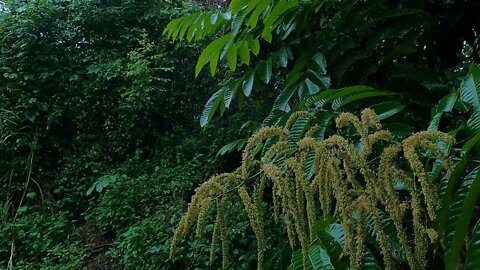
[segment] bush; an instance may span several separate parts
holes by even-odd
[[[15,269],[80,269],[82,261],[85,255],[85,251],[80,245],[80,236],[78,232],[68,219],[68,216],[64,213],[59,213],[51,216],[47,213],[35,212],[28,208],[23,207],[19,209],[19,214],[15,223],[7,222],[0,226],[0,265],[6,266],[10,255],[10,247],[13,239],[15,239],[15,251],[13,259]]]

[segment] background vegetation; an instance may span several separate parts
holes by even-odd
[[[451,153],[454,170],[449,177],[437,169],[438,161],[425,152],[423,160],[433,181],[437,181],[442,206],[432,224],[438,237],[429,247],[428,267],[454,269],[461,266],[470,269],[478,268],[478,241],[480,232],[478,204],[480,185],[477,163],[480,135],[480,21],[475,18],[480,11],[479,1],[407,0],[395,1],[379,0],[305,1],[285,0],[206,2],[172,0],[158,1],[33,0],[27,1],[8,0],[0,2],[0,200],[0,269],[218,269],[223,262],[216,260],[210,265],[210,239],[185,236],[173,257],[168,256],[175,229],[195,189],[212,175],[230,171],[239,166],[246,141],[259,127],[269,125],[283,126],[294,111],[308,111],[316,117],[312,122],[300,117],[290,131],[295,142],[314,124],[321,125],[316,139],[337,133],[332,120],[343,111],[357,113],[365,107],[373,108],[397,142],[419,130],[441,130],[455,136],[456,144],[439,146]],[[266,268],[343,269],[349,265],[338,259],[338,246],[316,242],[309,251],[310,264],[304,265],[300,252],[289,249],[285,230],[266,217]],[[257,243],[242,204],[239,200],[227,208],[230,269],[253,269],[257,267]],[[318,213],[318,239],[342,238],[337,220]],[[384,267],[373,229],[368,242],[371,255],[361,268],[380,269]],[[206,235],[212,235],[214,215],[207,217]],[[259,159],[270,146],[266,142],[257,148]],[[408,267],[402,255],[394,257],[399,267]],[[342,134],[356,141],[353,133],[348,130]]]

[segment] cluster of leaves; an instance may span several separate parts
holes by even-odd
[[[199,45],[179,46],[163,38],[161,31],[171,19],[201,9],[197,3],[188,1],[58,1],[54,0],[28,1],[13,0],[0,2],[0,66],[0,198],[0,268],[7,267],[11,256],[14,269],[69,269],[96,268],[95,262],[111,245],[116,250],[110,255],[115,263],[135,269],[143,259],[143,250],[152,248],[153,239],[159,249],[168,249],[168,243],[156,240],[163,235],[172,236],[172,225],[183,211],[192,191],[206,176],[231,167],[238,162],[238,155],[222,160],[216,158],[217,151],[236,134],[235,127],[241,125],[247,114],[239,115],[237,120],[216,122],[209,132],[201,133],[195,115],[199,114],[208,95],[206,91],[215,84],[208,76],[195,81],[191,65],[199,53]],[[243,266],[253,263],[252,239],[245,234],[246,224],[238,222],[239,243],[238,258]],[[131,228],[152,241],[138,242],[134,245],[117,244],[116,240],[130,243],[134,239],[123,235]],[[201,253],[190,252],[190,256],[176,260],[179,265],[188,265],[194,255],[200,268],[206,260]],[[167,267],[163,262],[167,255],[153,257],[148,269]],[[160,234],[151,234],[150,227],[164,216],[165,223],[154,230]],[[254,112],[263,111],[262,103],[250,107]],[[186,251],[192,242],[186,241]]]
[[[240,77],[225,83],[207,102],[200,124],[206,125],[217,109],[224,110],[229,107],[235,97],[242,98],[250,95],[254,86],[263,86],[278,93],[272,112],[290,110],[289,103],[297,101],[331,86],[338,87],[362,83],[381,89],[387,89],[400,94],[402,99],[415,106],[421,117],[438,99],[440,93],[457,84],[454,80],[470,60],[478,61],[478,44],[475,40],[475,31],[479,26],[477,21],[469,18],[457,19],[454,24],[444,18],[463,12],[467,9],[471,11],[479,8],[478,3],[449,4],[429,1],[402,1],[395,3],[383,0],[361,1],[237,1],[233,0],[226,10],[214,10],[196,13],[173,20],[163,32],[173,40],[196,40],[219,33],[223,34],[205,47],[197,62],[196,75],[209,62],[212,75],[216,72],[218,65],[224,63],[233,71],[239,69]],[[442,26],[450,23],[451,28],[461,27],[462,31],[446,30]],[[369,98],[381,95],[369,94]],[[446,48],[455,48],[456,52]],[[243,62],[237,62],[238,56]]]
[[[442,148],[460,153],[460,159],[453,158],[455,165],[451,177],[442,176],[439,169],[439,162],[424,152],[431,179],[441,176],[439,193],[443,205],[435,222],[435,230],[439,241],[432,247],[435,251],[429,266],[452,269],[460,266],[475,267],[475,259],[477,226],[473,226],[478,218],[474,211],[477,207],[477,168],[471,160],[478,152],[478,136],[480,83],[478,66],[470,64],[479,62],[479,22],[468,16],[480,11],[480,4],[469,1],[388,1],[382,0],[360,1],[297,1],[293,0],[249,1],[232,0],[227,8],[195,13],[170,21],[163,33],[172,40],[196,41],[209,37],[216,37],[202,52],[194,70],[198,76],[204,66],[209,65],[211,76],[224,66],[237,74],[235,79],[225,81],[206,103],[200,122],[201,126],[207,126],[217,111],[223,114],[235,98],[241,103],[257,89],[267,89],[258,93],[256,99],[267,100],[265,92],[276,95],[269,117],[262,124],[283,126],[292,112],[305,109],[317,117],[314,123],[320,126],[317,139],[323,139],[334,116],[343,110],[355,111],[363,107],[372,107],[381,119],[388,119],[385,127],[399,140],[415,130],[444,130],[457,139],[458,143],[453,145],[443,144]],[[291,268],[342,269],[346,264],[335,259],[341,257],[344,244],[344,231],[334,218],[319,216],[318,242],[309,251],[310,265],[303,265],[299,251],[292,256]],[[298,139],[310,126],[308,119],[300,118],[291,131],[292,140]],[[364,262],[365,267],[374,269],[382,266],[374,261],[379,252],[379,247],[369,243],[372,253]],[[245,140],[239,139],[225,146],[220,154],[243,148]],[[282,269],[286,267],[285,259],[273,256],[267,266]],[[268,140],[256,150],[262,157],[274,142]],[[274,253],[290,257],[291,253],[282,246]],[[370,241],[378,238],[374,228],[370,228]]]

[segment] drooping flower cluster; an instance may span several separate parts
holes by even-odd
[[[353,125],[361,141],[356,144],[339,135],[334,135],[322,141],[313,138],[318,126],[313,125],[298,142],[292,142],[289,129],[293,126],[299,117],[312,117],[306,112],[294,113],[283,128],[267,127],[260,130],[250,138],[244,151],[242,165],[234,172],[214,176],[198,188],[175,233],[171,248],[172,255],[180,238],[185,236],[196,224],[197,236],[201,235],[209,209],[215,206],[217,211],[211,245],[211,262],[214,258],[215,250],[220,239],[224,269],[228,267],[228,248],[225,212],[232,191],[238,192],[257,240],[258,254],[258,269],[263,269],[265,236],[263,196],[267,192],[271,192],[273,199],[273,214],[276,221],[281,221],[285,226],[290,245],[294,248],[299,244],[302,251],[304,266],[308,265],[308,246],[315,238],[315,225],[319,212],[326,216],[335,216],[343,226],[345,236],[344,255],[349,256],[351,269],[360,269],[365,253],[366,228],[368,220],[372,222],[386,269],[395,269],[395,261],[391,245],[387,238],[383,222],[384,214],[390,218],[396,230],[396,236],[411,269],[425,269],[428,241],[434,241],[435,231],[430,227],[439,205],[435,184],[429,177],[419,156],[420,150],[440,160],[448,175],[450,171],[448,156],[436,145],[437,140],[453,144],[453,139],[447,134],[436,131],[424,131],[411,135],[400,144],[393,142],[390,132],[383,130],[376,114],[370,109],[365,109],[359,118],[350,113],[343,113],[336,118],[337,129]],[[276,141],[259,160],[255,158],[255,149],[258,144],[276,137]],[[395,188],[395,182],[405,183],[407,193],[400,194]],[[380,153],[374,152],[374,145],[384,140]],[[272,189],[267,191],[267,182]],[[413,229],[413,237],[408,234]]]

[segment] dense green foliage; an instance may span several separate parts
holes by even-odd
[[[472,164],[470,155],[477,151],[479,115],[477,111],[480,81],[479,67],[471,64],[479,62],[478,21],[473,18],[480,8],[474,1],[301,1],[237,1],[233,0],[225,11],[216,9],[184,16],[170,22],[164,32],[171,40],[200,40],[208,36],[216,36],[204,49],[197,60],[196,71],[197,76],[207,64],[213,76],[221,66],[237,72],[237,79],[227,81],[207,102],[200,122],[202,126],[207,125],[217,110],[222,111],[230,107],[234,98],[243,99],[250,96],[254,88],[265,88],[277,93],[270,116],[263,123],[282,127],[293,111],[307,110],[317,118],[312,121],[300,117],[289,132],[292,141],[298,141],[315,123],[321,127],[313,136],[320,140],[336,131],[328,130],[333,116],[344,110],[354,111],[367,106],[373,108],[381,119],[388,119],[386,127],[399,140],[415,130],[444,130],[457,138],[458,144],[437,143],[445,151],[455,150],[460,152],[460,159],[451,157],[457,163],[451,175],[441,173],[439,161],[428,151],[422,153],[424,165],[429,172],[427,176],[412,174],[420,179],[425,177],[439,185],[438,193],[442,205],[431,225],[428,261],[409,263],[410,267],[456,269],[459,264],[474,267],[474,256],[466,246],[478,216],[475,212],[478,197],[477,168]],[[292,258],[292,268],[343,269],[347,264],[338,261],[338,247],[319,241],[310,242],[307,261],[303,242],[302,247],[303,260],[298,261],[298,251]],[[372,236],[361,268],[392,268],[392,262],[382,262],[377,255],[386,253],[377,227],[372,229]],[[180,237],[188,231],[190,219],[197,215],[193,204],[178,227]],[[208,196],[227,197],[214,187],[209,194],[200,189],[194,199],[207,200]],[[259,145],[262,149],[259,159],[262,164],[271,158],[264,155],[274,142],[270,139]],[[224,177],[244,180],[247,187],[252,180],[243,168],[241,173],[235,172]],[[257,212],[260,207],[251,205],[245,192],[240,190],[247,214]],[[392,185],[402,192],[405,188],[412,189],[397,179],[392,179]],[[251,225],[261,243],[257,218],[250,217]],[[339,241],[343,256],[350,257],[354,255]],[[395,256],[396,265],[405,266],[405,257]],[[220,179],[214,177],[208,182],[229,186]],[[359,150],[366,143],[362,135],[356,145]],[[250,156],[244,156],[242,168],[248,167]],[[294,150],[285,158],[295,160],[297,154]],[[334,238],[343,239],[343,232],[337,232]],[[217,204],[218,216],[224,203]],[[350,131],[345,136],[357,140]],[[418,223],[405,221],[415,228]],[[264,246],[259,246],[259,260]],[[256,175],[268,172],[261,168]],[[291,214],[285,209],[285,220]],[[297,233],[303,231],[303,227],[297,227]],[[317,212],[320,217],[329,213]],[[307,164],[315,162],[313,156]],[[221,217],[215,222],[222,224]],[[357,85],[365,84],[374,88]],[[329,219],[332,224],[338,221]]]
[[[180,242],[173,256],[169,256],[173,235],[196,189],[212,175],[233,170],[241,164],[240,152],[247,144],[248,138],[263,126],[284,126],[290,116],[297,111],[308,111],[313,118],[299,117],[289,129],[289,143],[299,142],[313,125],[320,125],[314,136],[318,141],[335,134],[341,134],[362,148],[363,143],[352,129],[335,130],[334,120],[342,111],[357,113],[368,106],[378,114],[384,128],[393,134],[392,144],[401,141],[413,132],[424,130],[441,130],[456,138],[455,144],[437,143],[443,152],[449,152],[453,170],[448,176],[440,168],[440,161],[428,151],[418,152],[430,178],[437,187],[441,206],[430,225],[435,234],[428,246],[427,268],[478,269],[480,173],[477,160],[480,149],[480,20],[480,2],[468,0],[310,0],[156,1],[72,0],[0,0],[0,180],[0,269],[219,269],[222,265],[221,259],[210,262],[210,256],[222,251],[221,243],[212,253],[210,237],[199,238],[187,234]],[[348,254],[343,254],[346,236],[339,217],[318,212],[314,239],[308,249],[309,264],[305,265],[301,250],[290,249],[286,229],[274,222],[273,217],[265,216],[265,269],[346,269],[350,263]],[[257,265],[257,241],[240,198],[235,195],[226,211],[230,269],[255,269]],[[365,251],[361,268],[382,270],[385,266],[374,222],[366,219]],[[388,216],[383,216],[384,228],[397,268],[408,268],[404,247],[397,245],[396,232]],[[254,157],[259,161],[276,141],[268,140],[254,148]],[[203,233],[211,237],[214,232],[215,211],[209,211]],[[392,178],[396,190],[407,199],[405,183]],[[268,185],[263,206],[271,205],[274,195]],[[386,144],[378,144],[373,151],[381,153]],[[414,226],[405,220],[406,228]],[[353,223],[360,224],[353,214]]]
[[[197,3],[176,1],[5,1],[6,8],[0,15],[0,135],[0,199],[0,269],[6,268],[11,256],[14,269],[94,269],[104,267],[116,268],[126,264],[131,269],[175,268],[177,264],[192,269],[206,265],[205,254],[198,254],[187,241],[185,250],[191,254],[167,265],[168,245],[164,243],[173,235],[173,229],[194,188],[210,174],[230,168],[239,158],[235,155],[224,161],[216,157],[219,148],[237,137],[237,131],[248,115],[237,114],[230,122],[218,121],[210,131],[202,132],[196,121],[209,92],[216,82],[206,77],[195,81],[191,65],[197,57],[198,46],[176,46],[162,37],[162,30],[171,19],[201,8]],[[239,248],[240,263],[247,264],[254,261],[247,237],[241,237],[246,241]],[[142,251],[153,249],[153,244],[160,248],[144,268],[136,262],[147,260]],[[250,104],[250,110],[262,113],[261,105]],[[134,239],[150,239],[151,247]],[[157,234],[150,234],[154,220]],[[248,120],[261,120],[260,116]]]

